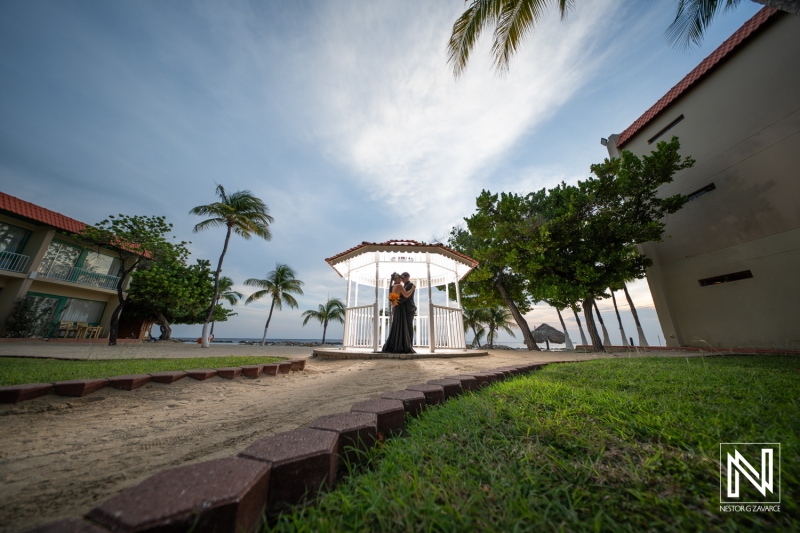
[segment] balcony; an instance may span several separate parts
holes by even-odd
[[[29,260],[29,256],[27,256],[10,252],[4,251],[0,253],[0,270],[3,270],[20,273],[24,271]]]
[[[113,276],[100,274],[84,269],[62,265],[54,265],[46,271],[39,271],[39,277],[70,282],[104,289],[115,290],[119,280],[119,276]]]

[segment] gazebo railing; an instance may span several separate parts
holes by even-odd
[[[373,320],[375,308],[373,304],[346,308],[346,321],[347,327],[344,333],[343,347],[366,348],[373,348],[373,339],[374,325]]]
[[[457,349],[466,349],[462,313],[461,309],[457,307],[449,307],[436,305],[432,305],[434,316],[434,344],[435,348]]]

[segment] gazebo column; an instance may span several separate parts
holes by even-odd
[[[346,297],[345,310],[344,331],[342,345],[342,350],[346,350],[348,339],[348,332],[349,318],[350,314],[348,311],[348,307],[350,307],[350,294],[351,290],[350,269],[350,263],[348,259],[348,270],[346,278],[347,282]]]
[[[434,309],[432,299],[431,265],[430,258],[430,253],[426,251],[427,275],[428,300],[429,312],[429,348],[431,353],[435,353],[435,326]]]
[[[375,251],[375,298],[373,316],[373,352],[378,352],[379,320],[379,272],[380,252]]]
[[[456,298],[457,306],[461,315],[461,319],[463,322],[463,308],[461,304],[459,281],[458,269],[456,265],[455,274],[455,284]],[[461,333],[463,339],[464,351],[467,351],[466,338],[466,333],[465,331]],[[457,330],[461,332],[461,329]]]

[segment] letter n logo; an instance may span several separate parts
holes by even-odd
[[[780,443],[720,443],[720,503],[748,504],[753,503],[780,503]]]

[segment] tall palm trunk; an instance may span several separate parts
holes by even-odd
[[[582,303],[587,329],[589,332],[590,337],[592,341],[592,350],[596,352],[605,352],[605,349],[601,341],[594,321],[592,309],[596,305],[593,298],[586,298]]]
[[[610,338],[608,332],[606,328],[598,307],[596,303],[596,300],[592,299],[593,306],[602,330],[603,334],[603,346],[607,347],[611,346]]]
[[[617,317],[621,335],[622,337],[622,347],[628,347],[630,346],[625,332],[622,324],[615,297],[613,289],[609,288],[611,294],[615,312]]]
[[[640,323],[639,319],[638,314],[625,284],[623,282],[623,288],[625,295],[633,316],[637,330],[639,346],[645,347],[649,346],[644,334],[643,329]]]
[[[579,328],[581,339],[582,345],[584,346],[588,346],[588,343],[578,314],[574,307],[572,307],[573,313],[574,315]]]
[[[328,325],[328,321],[326,319],[323,324],[323,335],[321,343],[323,346],[325,343],[326,333]]]
[[[524,342],[529,350],[540,351],[533,338],[530,328],[514,302],[510,298],[502,282],[503,281],[497,281],[495,285],[504,302],[514,318],[523,335]]]
[[[263,335],[262,340],[260,345],[263,346],[265,345],[265,340],[267,335],[267,331],[270,323],[274,308],[276,299],[273,296],[272,302],[268,316],[265,326]]]
[[[209,337],[209,329],[218,297],[219,285],[219,279],[222,268],[223,261],[227,251],[232,231],[232,227],[229,223],[227,227],[226,237],[223,249],[219,259],[218,266],[214,274],[214,291],[205,323],[204,323],[201,336],[203,348],[210,348]]]
[[[561,313],[560,309],[556,308],[560,322],[561,323],[563,332],[565,336],[565,346],[567,350],[574,350],[574,346],[570,338]]]

